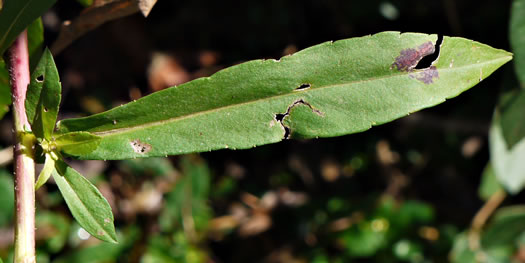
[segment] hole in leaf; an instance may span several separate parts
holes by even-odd
[[[287,116],[287,113],[283,114],[280,113],[275,115],[275,119],[280,122],[283,121],[284,117]]]
[[[137,139],[132,141],[131,140],[130,144],[134,152],[142,154],[145,154],[152,150],[152,146],[150,144],[142,142],[139,140]]]
[[[438,35],[438,38],[434,47],[434,49],[435,49],[433,53],[425,56],[419,61],[415,68],[416,69],[422,69],[429,68],[432,64],[435,60],[436,61],[439,56],[440,52],[440,47],[442,43],[443,39],[443,35]]]
[[[285,117],[289,115],[292,109],[293,108],[298,105],[304,105],[308,107],[316,114],[320,116],[325,116],[322,112],[318,110],[313,108],[310,104],[302,99],[300,99],[295,101],[290,105],[285,113],[281,113],[275,114],[275,120],[279,122],[281,126],[284,130],[284,139],[289,139],[291,134],[291,129],[284,124],[283,122]]]
[[[284,139],[289,139],[290,135],[290,128],[286,126],[283,126],[285,131],[284,135]]]
[[[294,90],[302,90],[307,89],[311,87],[311,84],[305,83],[302,84],[298,87]]]
[[[44,80],[44,76],[43,75],[39,75],[36,79],[37,82],[43,82]]]

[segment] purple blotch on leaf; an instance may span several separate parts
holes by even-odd
[[[408,75],[412,78],[415,78],[420,81],[421,81],[426,84],[430,84],[433,83],[434,78],[439,78],[439,76],[437,68],[435,66],[431,66],[428,68],[413,74]]]
[[[416,49],[410,48],[401,50],[400,55],[396,58],[394,63],[393,63],[391,68],[396,67],[400,71],[406,71],[406,72],[410,71],[416,67],[418,63],[422,58],[435,52],[435,47],[433,43],[429,41],[422,44]]]

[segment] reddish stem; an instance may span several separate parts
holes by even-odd
[[[35,262],[35,192],[34,188],[35,176],[34,172],[33,147],[34,143],[30,136],[25,135],[25,131],[30,130],[30,125],[28,122],[25,107],[26,92],[30,80],[27,38],[27,32],[23,31],[8,50],[7,59],[9,69],[13,100],[13,110],[16,142],[14,154],[15,164],[15,196],[16,206],[15,247],[14,262]]]

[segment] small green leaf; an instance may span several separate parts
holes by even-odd
[[[495,193],[503,189],[502,188],[502,187],[496,178],[494,170],[490,162],[486,165],[482,175],[481,184],[478,190],[478,194],[481,199],[486,201]]]
[[[58,113],[59,106],[61,98],[61,86],[57,69],[50,51],[46,49],[35,70],[31,76],[31,81],[28,88],[25,106],[26,106],[26,112],[34,133],[37,138],[44,138],[50,140],[53,133]]]
[[[511,12],[510,25],[510,41],[512,49],[515,54],[515,68],[518,78],[522,84],[521,83],[522,88],[525,88],[525,14],[525,0],[514,0],[512,4]]]
[[[73,216],[82,227],[93,236],[101,240],[114,243],[117,243],[115,230],[113,222],[114,220],[111,208],[106,200],[94,185],[72,168],[59,159],[56,163],[56,169],[52,174]]]
[[[55,141],[55,144],[58,150],[73,156],[87,154],[95,150],[98,146],[100,142],[100,137],[92,134],[88,132],[72,132],[58,136]]]
[[[52,6],[57,0],[9,0],[3,1],[3,5],[0,11],[0,56],[7,49],[20,33]]]
[[[199,79],[149,95],[141,99],[99,114],[83,118],[63,120],[57,126],[59,132],[88,131],[101,137],[101,143],[95,151],[78,157],[82,159],[122,159],[171,155],[227,148],[242,149],[280,141],[286,138],[308,138],[337,136],[364,131],[374,126],[388,122],[422,109],[436,105],[456,96],[483,80],[499,67],[512,59],[512,54],[474,41],[455,37],[443,37],[439,56],[430,68],[414,69],[419,59],[433,52],[438,36],[414,33],[384,32],[374,35],[325,43],[311,47],[279,60],[255,60],[225,69],[209,77]]]
[[[491,161],[496,177],[506,190],[513,194],[515,194],[522,190],[525,184],[525,158],[525,137],[509,149],[503,135],[498,113],[496,112],[490,128],[489,135],[490,153]]]
[[[50,154],[46,154],[46,158],[45,161],[44,166],[38,177],[37,181],[35,184],[35,190],[37,190],[44,184],[45,184],[51,175],[55,168],[55,161]]]

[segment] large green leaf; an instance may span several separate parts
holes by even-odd
[[[52,6],[57,0],[4,0],[2,8],[0,11],[0,56],[7,49],[20,33]]]
[[[115,229],[113,223],[114,220],[111,208],[106,200],[94,185],[72,168],[59,159],[56,163],[56,169],[52,174],[73,216],[84,229],[92,235],[102,240],[117,243]]]
[[[510,41],[512,49],[516,57],[514,62],[517,75],[522,87],[525,88],[525,0],[514,0],[512,4],[511,12],[510,25]]]
[[[61,86],[57,69],[50,51],[46,48],[34,72],[32,73],[30,82],[27,93],[27,97],[25,105],[28,119],[32,126],[33,131],[36,137],[39,138],[51,139],[54,129],[58,113],[59,106],[61,98]]]
[[[383,32],[375,35],[325,43],[311,47],[279,60],[257,60],[241,64],[221,71],[210,77],[198,79],[179,86],[167,89],[103,113],[84,118],[64,120],[57,125],[60,132],[83,131],[92,132],[102,138],[98,150],[77,156],[84,159],[120,159],[157,156],[214,150],[224,148],[240,149],[281,141],[284,137],[297,138],[328,137],[364,131],[372,127],[407,115],[418,110],[433,106],[457,95],[475,85],[512,58],[512,54],[471,40],[453,37],[444,37],[439,56],[432,66],[425,69],[413,69],[421,58],[433,52],[437,36],[414,33]]]

